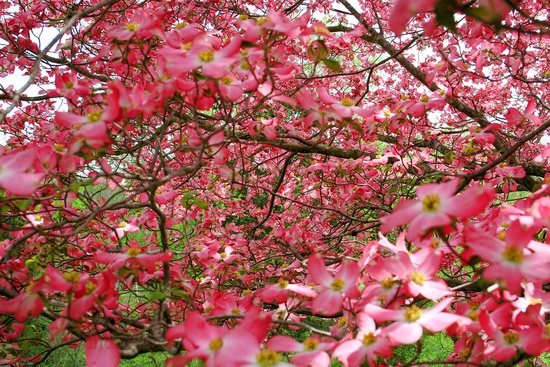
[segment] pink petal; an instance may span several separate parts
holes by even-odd
[[[106,340],[97,335],[88,338],[85,345],[86,359],[86,367],[118,367],[120,356],[120,352],[116,344],[111,340]]]
[[[391,341],[395,344],[411,344],[417,342],[421,338],[423,333],[423,329],[421,325],[417,323],[397,322],[390,325],[386,330],[386,334]]]
[[[266,347],[275,351],[282,352],[299,352],[303,350],[305,345],[288,336],[280,335],[276,335],[270,339],[267,343]]]
[[[319,254],[313,254],[308,261],[308,267],[309,273],[313,281],[321,285],[326,287],[330,287],[331,283],[333,282],[333,278],[326,269],[322,256]]]

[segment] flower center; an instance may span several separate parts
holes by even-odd
[[[518,264],[522,262],[523,256],[523,252],[515,246],[510,245],[508,246],[507,246],[502,255],[504,259],[505,259],[513,263]]]
[[[404,315],[405,319],[409,322],[414,322],[418,320],[421,316],[422,314],[422,310],[416,306],[413,305],[413,306],[406,310]]]
[[[224,85],[231,85],[232,81],[231,77],[227,76],[226,76],[222,78],[221,81]]]
[[[214,352],[218,350],[223,346],[223,342],[221,338],[218,337],[209,342],[209,348]]]
[[[65,273],[64,275],[63,273],[63,278],[67,281],[71,283],[77,283],[79,280],[79,274],[77,273]]]
[[[476,311],[472,311],[468,313],[467,312],[466,316],[473,321],[478,321],[479,317],[479,313]]]
[[[289,284],[290,283],[286,280],[282,280],[278,282],[278,287],[282,289],[285,289]]]
[[[240,65],[241,69],[245,70],[249,70],[250,68],[250,64],[246,61],[242,61]]]
[[[139,30],[140,25],[137,23],[136,23],[129,22],[125,24],[125,26],[128,31],[132,31],[132,32],[137,30],[138,28]]]
[[[263,367],[267,367],[275,365],[281,360],[281,356],[276,352],[269,349],[265,349],[267,350],[262,351],[256,356],[257,362],[259,365]]]
[[[67,81],[65,84],[65,88],[68,89],[72,89],[74,87],[74,83],[71,81]]]
[[[96,284],[87,282],[85,286],[85,291],[86,295],[89,295],[94,292],[97,287]]]
[[[270,18],[266,17],[262,17],[258,19],[257,18],[256,24],[259,26],[266,22],[270,21]]]
[[[363,345],[367,346],[371,345],[376,342],[377,338],[375,337],[373,333],[368,333],[363,336]]]
[[[214,52],[211,50],[203,50],[198,53],[198,55],[199,59],[203,62],[208,63],[213,61],[214,57]]]
[[[346,97],[342,99],[341,102],[343,106],[350,107],[355,105],[355,101],[352,99],[348,97]]]
[[[381,282],[381,284],[384,289],[391,289],[394,285],[394,279],[391,277],[389,277],[385,279]]]
[[[88,120],[90,123],[94,123],[99,121],[101,119],[102,111],[98,110],[92,110],[88,115]]]
[[[519,334],[513,331],[507,331],[503,336],[504,341],[507,343],[512,345],[513,344],[517,343],[519,339]]]
[[[430,101],[430,99],[427,95],[423,95],[420,99],[421,102],[426,103]]]
[[[426,276],[424,274],[416,272],[415,272],[410,275],[410,279],[415,283],[422,286],[423,285],[425,280],[426,280]]]
[[[470,348],[466,348],[459,353],[459,358],[462,360],[467,360],[469,357],[471,353],[471,352]]]
[[[62,153],[66,151],[66,147],[64,145],[57,143],[53,145],[53,149],[58,152]]]
[[[133,257],[137,256],[138,255],[142,252],[140,248],[139,248],[132,247],[127,250],[127,254]]]
[[[307,351],[312,351],[316,349],[319,343],[319,340],[310,338],[309,338],[304,341],[304,346]]]
[[[440,203],[440,199],[438,195],[436,194],[430,194],[425,197],[422,202],[423,207],[424,211],[432,212],[438,210]]]
[[[332,289],[336,291],[340,291],[344,288],[345,284],[343,280],[339,278],[336,278],[330,285]]]
[[[337,324],[338,327],[341,328],[345,326],[346,326],[347,322],[348,321],[346,317],[341,317],[343,318],[340,318]]]
[[[239,315],[241,314],[241,310],[238,308],[233,308],[231,311],[232,314],[235,315]]]

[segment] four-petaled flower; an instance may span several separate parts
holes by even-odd
[[[359,291],[356,285],[360,270],[356,262],[344,260],[341,266],[335,276],[330,275],[325,266],[322,256],[319,254],[313,254],[308,261],[308,267],[311,279],[320,285],[317,289],[321,292],[313,301],[312,308],[313,313],[317,314],[332,315],[340,311],[345,298],[353,298],[359,296]]]

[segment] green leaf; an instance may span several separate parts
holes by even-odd
[[[307,52],[314,62],[317,63],[321,61],[327,57],[328,55],[328,50],[323,40],[317,40],[313,42],[312,42],[310,46],[308,47]]]
[[[189,192],[185,192],[181,199],[181,203],[183,207],[187,209],[191,208],[191,206],[195,204],[197,200],[194,192],[188,191]]]
[[[164,292],[156,291],[152,291],[154,292],[150,292],[147,297],[148,301],[149,302],[153,302],[153,301],[165,299],[167,296],[168,295]]]
[[[328,59],[326,58],[322,60],[322,61],[328,69],[329,69],[334,72],[338,73],[342,73],[344,71],[343,70],[339,62],[336,60]]]
[[[195,203],[195,205],[201,209],[206,210],[208,209],[208,204],[205,202],[198,200]]]
[[[440,0],[436,3],[435,8],[436,20],[437,24],[441,25],[445,27],[453,32],[456,32],[456,23],[454,17],[454,12],[447,1],[448,0]]]
[[[31,201],[29,200],[18,200],[14,202],[16,203],[15,204],[19,210],[24,211],[28,209],[31,204]]]

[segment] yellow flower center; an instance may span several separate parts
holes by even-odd
[[[432,212],[438,210],[440,203],[440,199],[438,195],[436,194],[430,194],[425,197],[422,201],[422,203],[424,211]]]
[[[346,97],[342,99],[341,102],[343,106],[350,107],[355,105],[355,101],[352,99],[348,97]]]
[[[480,306],[481,304],[478,302],[471,302],[469,308],[472,310],[477,310]]]
[[[385,289],[391,289],[394,285],[395,283],[393,278],[391,277],[389,277],[385,279],[381,282],[382,287]]]
[[[522,250],[512,245],[508,245],[505,249],[502,255],[504,259],[516,264],[517,264],[521,263],[523,258],[523,254]]]
[[[415,283],[422,286],[423,285],[425,280],[426,280],[426,276],[424,274],[416,272],[415,272],[410,275],[410,279]]]
[[[128,225],[127,222],[120,222],[119,224],[119,228],[124,228]]]
[[[406,310],[404,315],[406,320],[410,322],[414,322],[418,320],[421,316],[422,314],[422,310],[416,306],[412,305],[414,306],[412,306]]]
[[[232,81],[232,78],[228,76],[226,76],[222,78],[221,81],[224,85],[231,85]]]
[[[233,308],[231,311],[231,313],[235,315],[239,315],[241,314],[241,310],[238,308]]]
[[[86,294],[87,295],[89,295],[94,292],[97,287],[96,284],[87,282],[85,286]]]
[[[66,151],[66,147],[64,145],[57,143],[53,145],[53,149],[56,151],[61,153]]]
[[[63,278],[67,281],[71,283],[77,283],[79,280],[79,274],[77,273],[65,273],[63,276]]]
[[[343,318],[340,318],[337,324],[338,327],[340,328],[344,327],[347,323],[347,321],[348,321],[346,317],[341,317]]]
[[[40,215],[35,215],[35,221],[42,221],[43,217]]]
[[[240,65],[241,69],[245,70],[249,70],[250,68],[250,64],[246,61],[242,61]]]
[[[504,341],[507,343],[512,345],[518,342],[519,338],[519,334],[513,331],[507,331],[503,336]]]
[[[373,333],[368,333],[363,336],[363,341],[362,341],[365,346],[367,346],[371,345],[376,342],[377,338],[375,337]]]
[[[269,19],[271,18],[266,17],[262,17],[258,19],[257,19],[256,23],[258,24],[256,25],[261,25],[266,22],[271,20]]]
[[[214,352],[218,350],[223,346],[223,342],[221,338],[218,337],[209,342],[209,348]]]
[[[227,253],[222,253],[221,252],[220,257],[223,259],[227,258]]]
[[[208,306],[206,307],[205,308],[203,312],[205,313],[208,313],[212,311],[214,307],[212,306]]]
[[[278,282],[278,287],[282,289],[285,289],[289,284],[290,283],[286,280],[282,280]]]
[[[276,352],[272,350],[268,349],[265,350],[256,355],[257,362],[260,366],[265,367],[267,367],[275,365],[280,362],[281,358],[281,356]]]
[[[65,88],[68,89],[72,89],[74,87],[74,83],[71,81],[67,81],[65,84]]]
[[[429,102],[430,98],[427,95],[423,95],[420,99],[421,102],[425,103]]]
[[[466,360],[470,357],[471,351],[471,349],[470,348],[466,348],[459,353],[459,358],[462,360]]]
[[[92,110],[88,115],[88,120],[90,123],[94,123],[99,121],[101,119],[102,111],[98,110]]]
[[[127,254],[133,257],[134,257],[140,254],[143,251],[139,248],[132,247],[127,250]]]
[[[132,32],[137,30],[141,26],[137,23],[128,22],[125,24],[125,28],[129,31],[133,31]]]
[[[307,351],[312,351],[316,349],[319,343],[319,341],[320,340],[316,339],[309,338],[304,341],[304,346]]]
[[[198,55],[199,59],[203,62],[208,63],[213,61],[214,57],[214,52],[211,50],[203,50],[198,53]]]
[[[344,288],[345,284],[343,280],[339,278],[336,278],[330,285],[332,289],[336,291],[340,291]]]
[[[474,321],[478,321],[479,317],[479,313],[476,311],[472,311],[466,314],[466,316],[472,320]]]
[[[182,49],[187,51],[188,50],[192,47],[192,42],[188,42],[184,44],[181,47]]]
[[[531,299],[529,303],[531,304],[529,305],[533,305],[542,304],[542,300],[539,298],[535,299]]]

